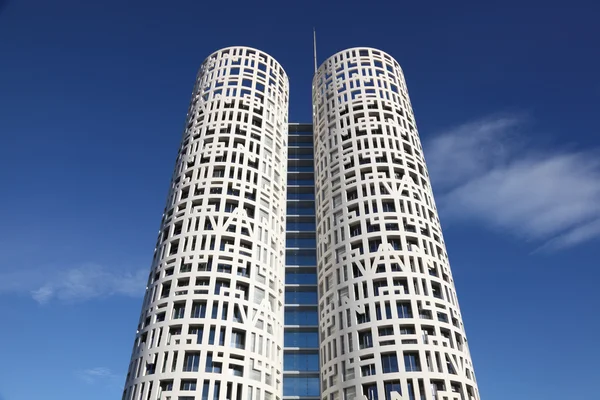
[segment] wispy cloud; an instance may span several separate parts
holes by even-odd
[[[83,301],[117,295],[135,297],[142,295],[146,280],[146,270],[136,270],[110,269],[93,263],[70,268],[41,268],[6,271],[0,272],[0,293],[20,293],[29,295],[40,304],[44,304],[54,300],[69,302]]]
[[[102,367],[97,367],[95,368],[87,369],[82,371],[78,371],[76,374],[79,378],[86,382],[91,384],[102,381],[112,380],[119,379],[119,376],[113,373],[110,369]]]
[[[569,151],[528,151],[524,149],[525,138],[521,133],[526,125],[524,119],[519,117],[501,117],[469,123],[435,137],[425,144],[425,152],[441,212],[451,219],[475,219],[525,238],[543,243],[543,249],[552,250],[573,246],[600,235],[600,156],[594,151],[573,152]]]

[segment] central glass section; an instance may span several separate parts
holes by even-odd
[[[284,373],[283,390],[284,398],[304,399],[320,397],[319,370],[319,343],[318,332],[316,248],[315,206],[314,197],[313,135],[311,124],[289,124],[288,147],[286,253],[284,343]]]

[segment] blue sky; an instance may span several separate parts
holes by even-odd
[[[317,26],[319,60],[347,47],[372,46],[392,54],[403,66],[429,166],[483,400],[596,398],[600,351],[595,333],[600,329],[597,292],[600,225],[600,143],[597,118],[600,99],[599,5],[592,1],[433,2],[352,1],[242,2],[158,1],[0,0],[0,203],[4,212],[0,234],[0,298],[4,311],[0,340],[0,400],[120,398],[150,261],[196,70],[210,52],[229,45],[245,45],[262,49],[280,61],[291,79],[291,122],[311,120],[312,26]]]

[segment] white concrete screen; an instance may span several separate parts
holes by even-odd
[[[288,78],[280,65],[264,52],[246,47],[230,47],[216,52],[205,60],[198,74],[161,224],[123,396],[127,400],[189,400],[193,399],[278,400],[282,398],[286,199],[288,88]]]
[[[315,177],[320,328],[321,397],[325,400],[350,400],[365,396],[371,400],[399,398],[414,400],[478,400],[479,396],[453,280],[427,170],[402,70],[397,62],[385,52],[368,48],[354,48],[337,53],[322,64],[313,80],[313,115],[315,138]]]

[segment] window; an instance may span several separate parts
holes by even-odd
[[[385,200],[382,202],[382,206],[383,212],[394,212],[396,211],[394,201],[392,200]]]
[[[383,373],[390,373],[399,372],[399,369],[397,357],[396,353],[390,353],[386,354],[382,354],[381,357],[382,367]]]
[[[320,392],[319,377],[311,377],[289,376],[284,376],[283,383],[283,396],[304,396],[319,397],[321,393]]]
[[[387,381],[385,382],[384,383],[384,387],[386,398],[386,400],[391,400],[391,393],[396,392],[401,395],[401,390],[400,381]]]
[[[400,334],[415,334],[416,332],[414,326],[415,325],[400,325]]]
[[[413,371],[421,371],[420,362],[418,353],[414,352],[405,352],[404,355],[405,370],[408,372]]]
[[[289,351],[285,351],[284,354],[284,371],[319,371],[319,357],[317,352],[311,353],[297,352]]]
[[[243,366],[237,365],[233,365],[233,364],[229,366],[229,373],[235,376],[243,376]]]
[[[182,380],[181,383],[180,390],[196,390],[196,381],[195,379],[193,380]]]
[[[181,304],[176,304],[174,305],[173,314],[173,319],[179,319],[184,318],[185,310],[185,304],[183,303],[179,303]]]
[[[188,334],[197,336],[197,344],[201,344],[203,335],[204,327],[203,325],[190,325],[189,329],[188,330]]]
[[[379,330],[379,336],[389,336],[394,335],[394,331],[393,327],[389,326],[387,327],[380,327]]]
[[[285,275],[285,284],[317,284],[317,276],[316,272],[291,271],[288,270]]]
[[[297,347],[314,348],[318,348],[319,346],[318,332],[308,331],[290,331],[286,330],[284,334],[284,347]]]
[[[245,332],[237,330],[232,330],[230,345],[232,347],[243,349],[245,348]]]
[[[387,286],[387,280],[383,279],[385,280],[378,280],[373,282],[373,285],[375,296],[379,296],[382,288],[386,288]]]
[[[210,381],[209,380],[205,380],[203,383],[202,396],[202,400],[208,400],[208,394],[210,385]]]
[[[368,348],[373,347],[373,343],[371,330],[370,329],[367,331],[359,332],[358,335],[359,345],[360,349]]]
[[[291,218],[288,218],[286,229],[289,231],[315,231],[316,227],[315,223],[313,222],[308,222],[300,221],[302,222],[291,221]],[[288,198],[290,198],[289,195]]]
[[[213,353],[208,351],[207,355],[205,372],[220,373],[222,368],[222,364],[217,362],[213,362]]]
[[[300,215],[298,216],[307,215],[314,215],[315,213],[314,203],[310,202],[303,202],[297,201],[299,202],[288,202],[286,211],[288,215]]]
[[[316,266],[316,250],[286,250],[286,257],[285,261],[286,265],[312,266]],[[315,281],[309,283],[316,283],[316,273],[315,276]],[[289,283],[294,283],[293,281]]]
[[[310,238],[290,237],[288,236],[286,240],[286,247],[291,248],[316,248],[316,238]]]
[[[412,310],[410,302],[397,302],[397,307],[398,317],[401,318],[411,318],[413,317],[412,312]]]
[[[216,282],[214,295],[215,294],[222,294],[221,291],[221,289],[222,287],[229,288],[229,282],[228,280],[224,280],[218,279]]]
[[[302,291],[297,288],[286,288],[285,295],[285,304],[312,304],[316,305],[318,301],[317,296],[316,288],[312,288],[308,291]]]
[[[172,391],[173,389],[173,381],[171,380],[165,381],[161,380],[160,383],[160,387],[162,391]]]
[[[192,371],[197,372],[199,366],[200,352],[186,352],[185,355],[184,360],[183,371]]]
[[[365,312],[364,314],[357,314],[357,323],[360,324],[370,322],[370,310],[368,305],[366,305],[364,306]]]
[[[377,386],[374,382],[369,384],[363,384],[363,394],[370,400],[378,400]]]
[[[206,312],[206,302],[202,301],[204,302],[193,302],[191,313],[191,317],[194,318],[205,318]]]
[[[318,325],[318,316],[316,310],[286,310],[284,320],[285,325]]]
[[[375,374],[375,364],[370,364],[361,367],[361,376],[365,377],[366,376],[376,375]]]

